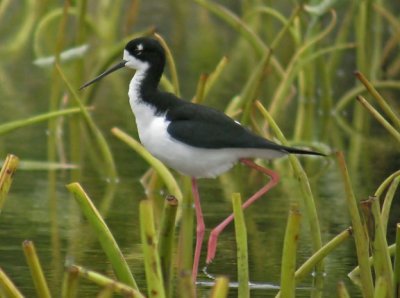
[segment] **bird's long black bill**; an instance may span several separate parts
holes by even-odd
[[[124,60],[119,63],[115,65],[98,76],[92,80],[86,83],[79,88],[79,90],[81,90],[92,84],[115,71],[123,67],[124,67],[127,62],[127,61],[124,61]]]

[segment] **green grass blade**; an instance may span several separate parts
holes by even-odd
[[[322,247],[321,249],[316,252],[309,258],[296,270],[295,274],[296,284],[300,283],[304,279],[310,275],[314,269],[316,265],[320,262],[327,256],[336,248],[349,238],[352,234],[352,230],[353,229],[349,228],[344,231],[336,236]]]
[[[137,290],[138,287],[133,277],[128,265],[107,225],[94,205],[79,183],[72,183],[66,186],[67,188],[74,196],[83,213],[94,230],[96,235],[114,270],[118,280],[132,287]]]
[[[180,96],[180,91],[179,82],[175,61],[171,51],[164,39],[160,34],[154,33],[155,38],[158,40],[164,49],[165,50],[167,62],[170,70],[172,84],[174,88],[174,94],[178,96]]]
[[[395,249],[394,268],[394,297],[399,297],[400,293],[400,223],[397,223],[396,228],[396,244]]]
[[[144,258],[145,270],[146,274],[147,288],[149,297],[166,297],[163,284],[163,279],[162,275],[160,259],[157,248],[158,246],[154,222],[153,209],[150,200],[142,200],[140,203],[140,215],[141,235]]]
[[[247,245],[247,235],[246,226],[243,213],[241,197],[237,192],[232,195],[232,200],[234,217],[235,233],[236,237],[237,255],[238,283],[239,281],[238,296],[242,298],[250,297],[249,278],[248,248]]]
[[[300,162],[296,156],[290,154],[289,159],[296,177],[299,181],[304,200],[306,213],[306,217],[309,222],[311,233],[313,252],[318,251],[322,246],[322,242],[320,229],[316,207],[314,198],[308,178]],[[256,100],[256,106],[260,111],[262,115],[267,121],[277,137],[282,144],[288,146],[288,142],[280,129],[270,114],[260,102]],[[319,269],[323,269],[320,266]]]
[[[340,281],[337,286],[337,288],[338,298],[350,298],[350,296],[348,292],[344,282],[342,281]]]
[[[70,267],[67,267],[65,271],[62,286],[61,297],[64,298],[73,298],[77,297],[77,293],[78,287],[79,278],[78,271]]]
[[[126,297],[144,298],[145,296],[141,294],[138,290],[127,285],[109,278],[101,274],[84,268],[80,266],[75,265],[71,265],[70,270],[76,271],[79,276],[84,278],[95,283],[100,286],[105,287],[112,287],[115,293],[122,295]]]
[[[297,204],[293,204],[290,209],[289,214],[285,235],[282,255],[281,276],[281,288],[279,297],[284,297],[286,298],[295,297],[295,292],[296,286],[295,279],[296,257],[298,242],[299,238],[300,226],[301,215],[298,209]]]
[[[7,297],[18,298],[22,298],[24,297],[20,292],[18,289],[1,268],[0,269],[0,294],[4,294],[6,298]]]
[[[215,279],[215,284],[211,291],[210,298],[224,298],[228,297],[229,286],[229,282],[228,278],[220,276]]]
[[[381,277],[385,279],[386,283],[389,288],[393,288],[392,283],[393,274],[386,236],[385,235],[381,217],[380,210],[379,198],[375,197],[370,197],[370,198],[361,202],[362,210],[367,214],[366,219],[367,227],[371,227],[371,230],[368,230],[369,234],[370,241],[372,242],[372,254],[374,257],[374,266],[375,276],[376,282]]]
[[[17,168],[19,160],[18,159],[15,155],[9,154],[6,159],[1,169],[0,174],[0,214],[2,210],[6,200],[8,193],[12,183],[13,177],[14,174]]]
[[[45,298],[51,297],[51,296],[40,262],[36,252],[36,250],[33,242],[28,240],[23,241],[23,248],[26,259],[31,272],[32,277],[36,290],[38,297]]]
[[[400,182],[400,176],[396,176],[398,177],[394,178],[387,191],[386,194],[383,204],[381,212],[382,223],[383,225],[385,235],[387,230],[387,225],[389,221],[389,215],[391,208],[394,196]]]
[[[173,196],[167,196],[164,208],[158,237],[159,241],[158,250],[160,258],[162,274],[164,282],[165,290],[167,297],[172,297],[172,281],[173,269],[172,265],[174,242],[175,222],[178,205],[178,200]]]
[[[375,88],[367,79],[362,73],[357,71],[355,74],[357,78],[358,78],[368,91],[373,97],[379,105],[389,118],[395,125],[397,129],[400,129],[400,119],[393,111],[389,105],[386,101]]]
[[[79,113],[82,111],[78,108],[70,108],[68,109],[60,110],[42,114],[24,119],[8,122],[0,125],[0,135],[3,135],[18,129],[35,124],[40,123],[52,118],[75,114]]]
[[[400,143],[400,135],[399,131],[392,126],[372,105],[368,103],[368,102],[365,98],[361,96],[357,96],[357,99],[367,110],[387,131]]]
[[[367,236],[365,233],[359,212],[358,203],[355,197],[351,183],[344,156],[342,152],[337,152],[337,157],[345,188],[347,204],[351,218],[355,241],[358,261],[360,267],[361,285],[361,289],[364,297],[372,297],[374,290],[371,271],[369,264],[369,246]]]

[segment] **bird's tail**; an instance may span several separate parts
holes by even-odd
[[[299,154],[310,155],[327,156],[324,154],[319,152],[308,150],[295,148],[291,147],[286,147],[286,145],[283,149],[287,152],[291,154]]]

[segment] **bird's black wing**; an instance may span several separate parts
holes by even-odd
[[[212,149],[229,148],[257,148],[272,149],[286,151],[283,147],[259,136],[253,133],[220,111],[205,106],[188,103],[174,108],[168,111],[166,117],[171,122],[168,127],[168,132],[176,139],[188,145],[196,147]]]

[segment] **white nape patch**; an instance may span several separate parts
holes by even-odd
[[[138,44],[137,49],[138,51],[142,51],[144,49],[143,44]]]

